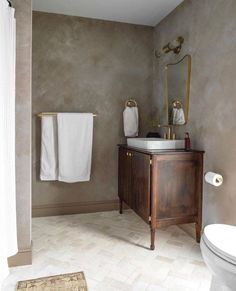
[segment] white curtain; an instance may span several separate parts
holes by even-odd
[[[15,174],[15,49],[15,26],[14,9],[9,7],[7,0],[0,0],[0,290],[2,282],[8,274],[8,267],[7,258],[17,253],[17,239],[16,216]]]

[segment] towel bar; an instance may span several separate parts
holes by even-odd
[[[38,117],[49,116],[56,116],[57,114],[57,112],[41,112],[37,114]],[[94,117],[98,116],[96,115],[98,114],[93,114]]]

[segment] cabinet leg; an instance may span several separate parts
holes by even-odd
[[[122,214],[123,212],[123,202],[121,198],[119,198],[119,213]]]
[[[200,243],[201,235],[201,224],[200,226],[197,222],[195,225],[196,235],[196,240],[199,244]]]
[[[155,229],[150,228],[151,240],[151,242],[150,249],[153,250],[155,249]]]

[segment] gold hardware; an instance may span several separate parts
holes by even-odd
[[[129,154],[130,158],[132,155],[130,152]]]
[[[151,220],[151,216],[149,216],[149,223]]]
[[[137,107],[138,105],[136,101],[137,100],[131,99],[130,99],[125,102],[125,107],[128,107],[126,106],[131,107]]]
[[[175,140],[176,138],[176,134],[174,133],[172,133],[172,139]]]
[[[173,126],[171,125],[160,125],[159,123],[158,127],[161,128],[167,128],[168,130],[168,132],[164,134],[164,138],[167,139],[176,139],[172,137],[175,137],[175,134],[173,132]]]
[[[56,116],[57,114],[57,112],[42,112],[37,114],[38,117],[49,116]],[[93,117],[96,117],[97,115],[98,114],[93,114]]]
[[[126,152],[126,155],[129,156],[129,154],[130,153]]]
[[[150,165],[152,165],[152,159],[150,159]]]
[[[166,54],[172,51],[175,54],[179,54],[181,50],[182,46],[183,42],[184,44],[184,39],[181,35],[174,40],[168,43],[162,47],[161,51],[157,52],[157,50],[155,50],[155,54],[156,58],[159,58],[163,55],[161,54]]]
[[[171,139],[171,127],[168,127],[168,131],[167,135],[168,139]]]
[[[179,109],[183,108],[182,102],[178,100],[174,100],[172,103],[172,107],[175,108]]]

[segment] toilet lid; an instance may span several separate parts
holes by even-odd
[[[236,226],[221,224],[213,224],[205,227],[204,231],[204,235],[203,237],[205,242],[211,250],[224,259],[234,264],[236,264]]]

